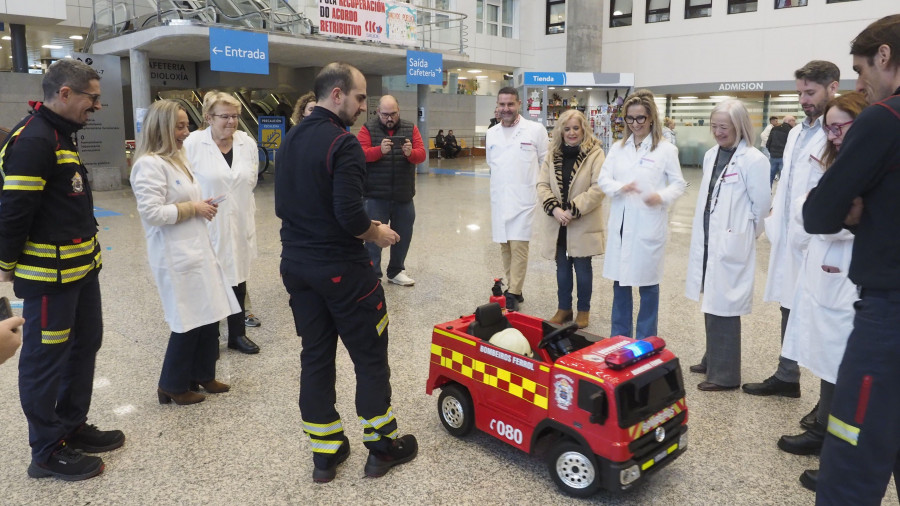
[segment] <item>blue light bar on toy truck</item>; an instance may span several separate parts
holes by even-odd
[[[666,345],[665,341],[658,337],[652,336],[641,340],[637,340],[607,355],[606,360],[606,365],[612,369],[623,369],[658,353],[664,349]]]

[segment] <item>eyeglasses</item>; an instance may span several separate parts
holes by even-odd
[[[78,94],[84,95],[90,98],[92,102],[92,103],[96,103],[100,102],[101,94],[93,94],[72,88],[70,88],[71,90],[72,91]]]
[[[212,114],[212,116],[217,117],[221,119],[226,121],[231,120],[237,120],[240,116],[241,115],[235,114],[230,114],[232,115],[224,114]]]
[[[844,127],[847,127],[852,124],[855,120],[851,120],[851,121],[829,125],[823,125],[823,129],[828,133],[832,134],[836,137],[841,137]]]
[[[641,115],[636,117],[630,116],[625,116],[624,120],[628,124],[632,124],[636,122],[637,124],[641,125],[645,123],[649,117]]]
[[[399,112],[386,113],[382,113],[378,112],[379,116],[385,119],[387,119],[394,118],[399,116]]]

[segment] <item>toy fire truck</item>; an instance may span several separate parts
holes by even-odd
[[[687,409],[679,360],[658,337],[636,340],[620,336],[604,339],[579,330],[574,323],[560,327],[538,318],[515,312],[503,312],[496,302],[479,307],[474,314],[434,326],[427,393],[441,389],[437,404],[440,420],[450,434],[462,438],[475,427],[526,452],[545,455],[551,478],[564,493],[585,498],[602,487],[612,491],[626,490],[647,475],[677,459],[687,448]]]

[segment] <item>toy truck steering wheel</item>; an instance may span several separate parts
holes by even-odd
[[[576,322],[571,322],[559,328],[548,334],[542,339],[538,345],[538,349],[543,349],[556,342],[575,333],[578,329],[578,326]]]

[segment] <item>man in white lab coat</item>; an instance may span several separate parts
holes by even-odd
[[[486,157],[491,173],[490,188],[491,202],[492,236],[494,242],[500,243],[502,260],[508,287],[505,293],[508,309],[517,311],[519,303],[523,302],[522,289],[527,267],[529,245],[537,200],[536,187],[540,165],[547,153],[549,144],[546,128],[538,122],[526,120],[519,114],[521,103],[517,89],[505,86],[498,92],[497,105],[501,122],[488,130],[486,137]]]
[[[781,338],[782,342],[793,302],[797,280],[797,270],[800,266],[809,236],[788,224],[792,222],[793,203],[817,184],[823,172],[819,160],[826,141],[826,135],[822,126],[822,116],[827,102],[833,98],[839,87],[840,72],[837,66],[830,62],[813,60],[795,72],[796,84],[806,119],[790,131],[784,151],[784,164],[780,181],[776,191],[770,216],[765,220],[766,233],[771,243],[769,267],[764,300],[780,302],[781,308]],[[800,371],[796,361],[780,356],[777,371],[763,382],[743,384],[743,389],[746,393],[763,396],[778,395],[789,397],[800,397]]]

